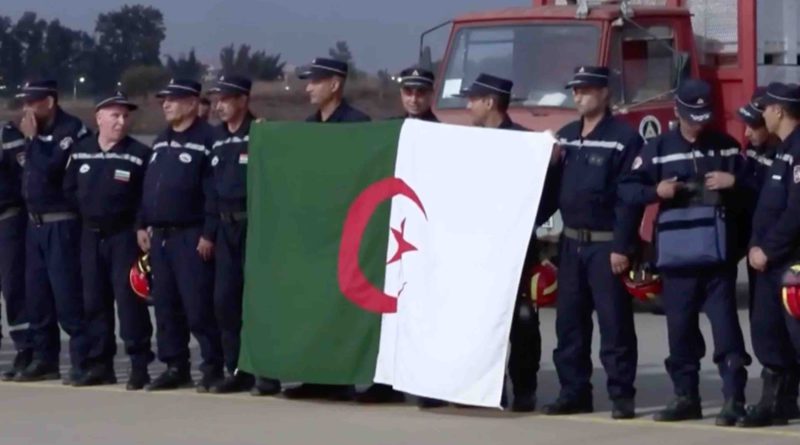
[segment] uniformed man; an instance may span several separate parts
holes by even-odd
[[[744,391],[747,378],[746,366],[752,361],[746,351],[737,313],[735,294],[736,276],[735,237],[739,236],[735,218],[726,218],[728,260],[716,266],[662,269],[663,290],[662,299],[667,320],[669,347],[670,353],[664,364],[673,382],[676,396],[667,407],[653,416],[656,421],[676,421],[702,418],[699,384],[700,359],[705,355],[705,344],[699,328],[699,313],[705,312],[711,323],[715,349],[713,357],[723,381],[724,407],[715,420],[718,426],[732,426],[744,412]],[[675,97],[679,127],[649,141],[634,164],[632,172],[621,187],[623,197],[628,202],[643,205],[659,201],[661,210],[701,205],[722,207],[723,211],[732,208],[735,201],[741,197],[745,170],[738,142],[728,135],[709,128],[713,116],[711,87],[702,80],[689,79],[682,82]]]
[[[400,73],[401,83],[401,104],[406,112],[398,119],[418,119],[431,122],[440,122],[431,109],[433,97],[434,73],[428,70],[413,67],[404,70]],[[373,384],[365,391],[357,396],[356,401],[365,404],[390,403],[399,403],[405,400],[404,394],[394,390],[391,386],[383,384]],[[419,398],[419,404],[420,408],[432,408],[446,406],[447,402],[426,398]]]
[[[412,118],[432,122],[439,122],[439,120],[432,110],[432,106],[434,98],[434,86],[435,78],[433,72],[422,68],[412,67],[404,70],[400,72],[401,86],[401,102],[405,113],[404,118]]]
[[[201,97],[198,112],[198,116],[200,120],[209,121],[211,114],[211,101],[206,97]]]
[[[34,359],[26,369],[15,376],[15,381],[21,382],[60,379],[59,364],[60,341],[59,324],[70,337],[69,343],[71,368],[63,383],[70,384],[81,376],[85,365],[89,344],[84,317],[79,260],[81,226],[77,210],[63,195],[63,181],[66,165],[76,142],[89,135],[87,128],[76,118],[64,112],[58,104],[58,86],[54,80],[27,82],[19,96],[24,103],[20,128],[27,141],[23,179],[23,191],[29,216],[26,243],[26,294],[28,314],[33,341]]]
[[[22,173],[24,162],[25,139],[14,123],[0,123],[0,289],[6,302],[6,318],[8,322],[8,330],[16,350],[16,354],[12,365],[0,374],[2,381],[11,381],[32,362],[32,350],[25,305],[25,233],[28,220],[21,191]]]
[[[350,122],[364,122],[369,121],[370,117],[361,111],[352,107],[344,97],[344,89],[349,69],[347,63],[336,60],[323,58],[317,58],[299,75],[300,79],[307,80],[306,92],[309,96],[311,104],[317,107],[317,111],[306,119],[307,122],[322,122],[327,123]]]
[[[209,92],[216,95],[216,112],[222,122],[215,130],[211,164],[214,172],[214,184],[220,216],[216,239],[216,270],[214,294],[214,307],[221,334],[225,365],[229,373],[225,380],[211,388],[211,393],[228,393],[252,390],[252,395],[272,395],[281,391],[280,381],[260,377],[254,382],[253,376],[237,370],[240,346],[240,333],[242,325],[242,300],[244,277],[245,243],[247,228],[246,185],[250,126],[255,118],[249,108],[249,99],[252,83],[250,79],[239,76],[221,76],[215,87]]]
[[[508,366],[508,373],[512,384],[513,394],[511,410],[518,412],[529,412],[534,410],[536,405],[537,373],[539,369],[541,356],[541,341],[538,310],[527,292],[520,291],[516,302],[510,337],[511,343]],[[478,76],[469,88],[462,91],[460,95],[468,99],[467,106],[474,126],[488,128],[518,131],[527,131],[527,129],[513,122],[508,114],[513,86],[513,81],[484,73]],[[546,180],[546,187],[537,215],[536,227],[540,225],[550,217],[555,210],[554,200],[547,198],[555,193],[547,190],[549,183],[554,182],[550,176]],[[528,247],[524,267],[529,268],[538,256],[535,246],[536,238],[534,230]],[[504,388],[502,405],[507,407],[506,392]]]
[[[191,80],[174,79],[158,95],[164,98],[163,109],[169,127],[155,139],[144,181],[140,229],[138,233],[139,248],[149,252],[153,275],[153,295],[156,316],[158,353],[159,360],[167,364],[167,370],[147,386],[148,391],[191,386],[190,366],[189,333],[193,334],[199,343],[202,360],[200,367],[202,377],[196,386],[197,392],[204,393],[223,379],[223,357],[220,334],[214,314],[213,295],[214,267],[214,244],[219,216],[214,192],[210,152],[213,146],[213,128],[197,117],[201,85]]]
[[[307,82],[306,91],[309,96],[311,104],[317,107],[317,111],[306,119],[307,122],[330,123],[346,123],[371,121],[368,115],[352,107],[344,98],[343,94],[348,71],[347,63],[336,60],[321,58],[317,58],[300,73],[299,77]],[[284,390],[284,395],[291,399],[303,399],[318,398],[339,401],[351,400],[354,396],[354,387],[350,385],[304,384]]]
[[[147,368],[154,357],[151,348],[152,327],[148,308],[144,300],[134,294],[129,282],[129,270],[140,255],[136,234],[135,225],[142,197],[142,185],[151,149],[127,135],[131,125],[131,112],[138,108],[123,93],[117,92],[100,99],[95,106],[98,135],[84,139],[77,144],[69,161],[64,186],[66,195],[76,203],[83,221],[83,229],[80,258],[83,281],[86,323],[92,342],[88,357],[88,368],[81,378],[74,382],[75,387],[117,383],[113,364],[116,348],[114,302],[116,301],[120,323],[120,334],[132,364],[127,390],[141,390],[150,380]]]
[[[580,66],[566,87],[570,89],[580,118],[559,130],[557,136],[562,153],[559,207],[564,223],[559,259],[556,331],[558,343],[553,355],[561,386],[557,400],[543,409],[547,415],[559,415],[593,412],[591,347],[593,329],[592,312],[596,310],[600,331],[600,357],[607,374],[607,391],[613,403],[612,418],[627,419],[635,417],[634,386],[637,363],[637,341],[633,321],[632,300],[619,276],[628,270],[637,247],[637,230],[641,211],[636,206],[624,205],[618,195],[617,184],[622,175],[628,172],[643,143],[637,132],[625,122],[613,116],[610,110],[609,71],[606,67]]]
[[[753,220],[749,264],[757,271],[755,297],[751,319],[755,354],[764,367],[762,372],[763,386],[762,397],[758,404],[751,406],[739,422],[740,426],[751,427],[786,424],[789,418],[797,415],[797,383],[792,374],[797,372],[800,349],[800,322],[789,315],[781,305],[781,277],[790,263],[797,260],[797,241],[800,234],[800,143],[800,86],[774,83],[769,85],[761,103],[765,106],[763,117],[767,130],[782,140],[764,183]]]

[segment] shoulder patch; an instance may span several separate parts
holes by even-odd
[[[62,150],[66,150],[70,148],[73,145],[74,141],[72,137],[71,136],[67,136],[60,141],[59,145]]]
[[[793,179],[795,184],[800,183],[800,165],[796,165],[798,166],[794,166],[793,171]]]
[[[632,164],[632,170],[636,170],[640,168],[643,164],[643,160],[641,156],[637,156],[634,160]]]

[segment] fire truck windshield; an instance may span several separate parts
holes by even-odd
[[[544,24],[502,25],[463,27],[456,34],[446,65],[445,73],[437,104],[442,109],[464,108],[467,100],[457,96],[463,88],[468,87],[481,72],[513,80],[512,106],[537,107],[544,106],[574,108],[571,93],[563,88],[572,76],[574,70],[578,65],[596,64],[599,58],[600,27],[590,23],[577,25],[573,23],[567,24]]]

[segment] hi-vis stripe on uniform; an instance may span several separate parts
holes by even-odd
[[[187,149],[201,152],[209,156],[210,151],[206,149],[204,145],[189,142],[185,144],[181,144],[175,141],[167,142],[166,140],[161,142],[157,143],[153,146],[153,150],[166,147],[177,148],[183,148]]]
[[[9,150],[24,146],[25,144],[25,140],[23,139],[20,139],[8,142],[2,144],[2,149],[5,150]]]
[[[561,138],[558,142],[561,145],[571,146],[579,148],[586,147],[600,148],[611,149],[621,151],[624,149],[624,145],[622,143],[615,141],[579,140],[567,141],[569,140]]]
[[[143,165],[143,161],[141,158],[127,154],[109,153],[96,153],[92,154],[88,153],[75,153],[70,157],[75,160],[100,159],[117,159],[127,161],[135,164],[140,166]]]
[[[735,148],[724,149],[717,152],[710,150],[705,153],[699,150],[693,150],[692,152],[684,153],[678,153],[652,158],[652,164],[656,165],[659,164],[663,165],[668,163],[687,160],[691,160],[697,158],[702,158],[706,156],[711,157],[719,156],[724,157],[738,156],[740,153],[740,149],[733,147]]]
[[[773,160],[764,156],[759,154],[756,150],[747,150],[746,154],[748,157],[765,166],[772,166]]]
[[[238,143],[242,143],[249,142],[249,135],[247,135],[242,138],[235,136],[230,137],[226,139],[214,142],[212,149],[215,149],[221,146],[229,144]]]

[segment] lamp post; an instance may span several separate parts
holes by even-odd
[[[84,76],[81,76],[75,80],[73,86],[73,100],[77,100],[77,91],[78,83],[83,84],[86,80]]]

